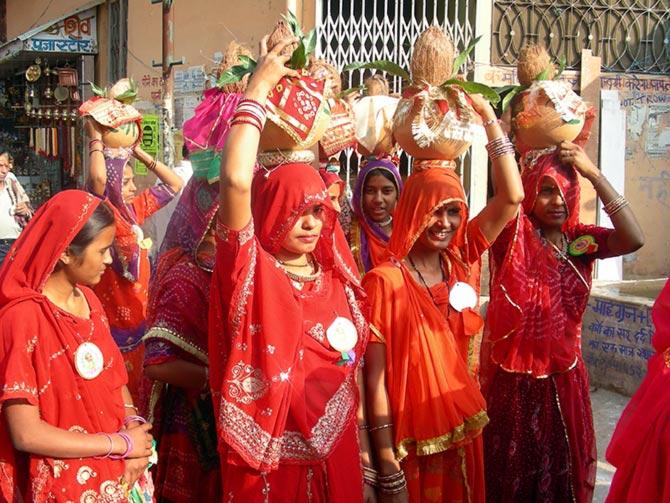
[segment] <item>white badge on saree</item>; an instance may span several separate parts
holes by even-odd
[[[332,348],[339,352],[348,352],[354,348],[358,339],[358,334],[355,326],[352,321],[344,317],[338,316],[328,328],[326,331],[326,336],[329,343]]]
[[[468,284],[464,282],[456,282],[451,289],[449,295],[449,303],[456,311],[461,312],[467,308],[474,308],[477,304],[477,295],[474,289]]]
[[[104,361],[103,355],[99,347],[95,344],[91,342],[84,342],[77,347],[74,357],[75,363],[75,367],[79,375],[85,379],[90,380],[95,378],[103,371]]]

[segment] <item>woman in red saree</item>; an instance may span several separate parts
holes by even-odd
[[[92,126],[90,119],[87,123],[87,132],[90,140],[90,154],[91,164],[89,181],[90,191],[101,197],[106,197],[115,214],[116,224],[116,236],[112,252],[113,262],[94,289],[103,305],[110,324],[112,335],[123,354],[129,376],[128,388],[134,396],[138,396],[142,377],[144,347],[141,340],[144,333],[150,269],[148,255],[152,242],[150,238],[145,238],[141,226],[145,220],[172,200],[183,184],[182,179],[168,167],[156,161],[138,146],[131,149],[103,149],[100,130]],[[163,183],[145,190],[137,194],[131,162],[133,156],[145,164]]]
[[[617,467],[606,503],[670,502],[670,464],[668,456],[668,449],[670,445],[670,281],[667,281],[652,309],[652,314],[655,330],[652,340],[656,353],[649,361],[647,375],[620,418],[606,453],[607,460]]]
[[[488,309],[482,363],[482,376],[491,421],[485,432],[487,498],[492,502],[590,502],[593,494],[597,459],[587,373],[581,354],[581,323],[589,296],[594,260],[629,253],[642,246],[643,236],[632,211],[588,158],[578,144],[563,142],[556,148],[523,152],[521,161],[525,198],[518,218],[512,221],[490,249],[491,299]],[[614,229],[581,224],[579,220],[579,186],[577,172],[589,180],[611,216]],[[586,141],[588,121],[578,142]]]
[[[453,169],[434,167],[415,172],[407,179],[394,216],[394,231],[388,246],[389,259],[366,274],[363,281],[371,306],[371,341],[366,356],[366,381],[369,415],[368,426],[375,449],[382,492],[390,495],[390,501],[484,502],[482,429],[488,421],[485,402],[479,390],[474,336],[484,324],[478,310],[481,256],[516,212],[523,197],[517,166],[509,151],[493,159],[495,195],[477,217],[469,222],[466,198],[459,178]],[[500,142],[503,135],[490,105],[481,96],[473,96],[473,104],[488,124],[486,128],[490,140]],[[408,492],[402,490],[405,479]]]
[[[150,289],[147,322],[148,330],[144,337],[145,349],[145,373],[153,382],[148,401],[148,417],[154,426],[154,434],[158,442],[160,463],[156,466],[156,498],[158,502],[187,503],[198,501],[216,502],[221,492],[215,424],[208,384],[207,323],[210,285],[215,255],[214,237],[211,231],[218,207],[218,184],[209,184],[206,180],[192,178],[186,186],[170,221]]]
[[[397,201],[402,190],[402,181],[398,168],[390,158],[368,160],[360,171],[356,180],[351,204],[355,217],[351,223],[349,234],[349,242],[360,273],[363,274],[383,262],[386,256],[386,248],[393,229],[393,215]]]
[[[221,165],[221,187],[217,234],[217,257],[211,289],[209,338],[210,376],[217,425],[224,501],[315,502],[363,501],[363,489],[356,417],[358,398],[356,375],[367,340],[367,326],[361,310],[361,288],[334,245],[333,230],[337,214],[332,207],[325,186],[315,169],[304,163],[287,163],[252,174],[260,131],[250,122],[239,122],[235,115]],[[257,108],[256,116],[262,117],[265,98],[282,76],[297,77],[297,73],[284,66],[290,57],[279,53],[291,40],[284,41],[267,53],[265,38],[261,44],[261,59],[244,95],[247,108]]]
[[[0,272],[0,380],[3,384],[0,399],[2,418],[0,425],[0,501],[62,502],[77,501],[114,502],[126,501],[128,488],[146,468],[151,447],[150,425],[123,427],[126,417],[136,414],[126,384],[127,376],[120,353],[111,336],[102,306],[89,287],[99,281],[105,266],[111,263],[110,250],[114,236],[114,218],[112,212],[98,199],[84,191],[61,191],[39,209],[11,250]]]

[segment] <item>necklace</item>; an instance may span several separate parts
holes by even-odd
[[[419,270],[416,266],[410,255],[408,253],[407,257],[412,267],[416,272],[418,275],[421,282],[427,291],[429,295],[435,306],[437,306],[438,305],[433,296],[429,286],[427,284],[423,276]],[[443,280],[444,282],[444,274],[442,270]]]
[[[297,282],[302,283],[313,281],[319,278],[322,274],[322,270],[318,269],[314,274],[308,275],[300,275],[284,269],[285,272],[290,279]]]
[[[296,264],[288,262],[283,261],[279,259],[276,259],[280,264],[284,266],[295,267],[305,267],[309,265],[312,265],[312,262],[310,260],[306,260],[304,264]]]
[[[377,225],[381,227],[385,227],[391,224],[394,217],[390,216],[386,220],[379,222],[377,222]]]
[[[543,241],[548,244],[553,248],[555,255],[558,259],[568,260],[567,249],[568,251],[568,241],[565,233],[561,233],[560,247],[551,241],[547,239],[541,230],[541,236]]]

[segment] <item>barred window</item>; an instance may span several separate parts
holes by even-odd
[[[492,63],[515,65],[521,48],[526,43],[543,43],[555,59],[565,56],[568,68],[579,67],[582,49],[591,49],[593,54],[602,58],[602,70],[613,72],[629,71],[639,73],[667,73],[670,69],[670,2],[666,0],[596,0],[592,1],[516,0],[499,0],[493,2],[492,51]]]

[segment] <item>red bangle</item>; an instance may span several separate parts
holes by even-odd
[[[101,139],[98,139],[96,138],[89,141],[89,148],[90,148],[92,144],[97,143],[103,143]]]
[[[231,127],[232,127],[236,125],[240,125],[245,124],[254,126],[259,132],[259,133],[262,131],[258,124],[254,121],[243,118],[235,118],[231,123]]]

